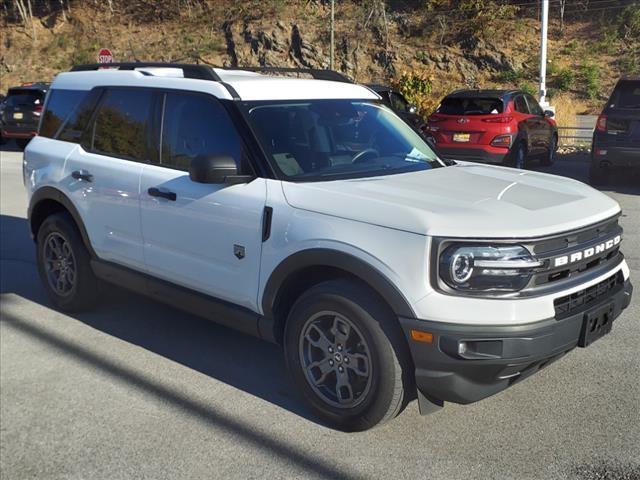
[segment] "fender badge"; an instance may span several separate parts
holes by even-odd
[[[234,255],[239,259],[243,259],[245,256],[245,247],[240,245],[234,244],[233,248],[234,250]]]

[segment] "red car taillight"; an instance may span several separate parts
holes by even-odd
[[[605,132],[607,129],[607,116],[605,115],[600,115],[597,120],[596,125],[596,130],[598,131]]]
[[[35,107],[33,112],[35,116],[40,116],[43,110],[43,108],[42,106],[39,106]]]
[[[500,147],[509,148],[511,147],[512,137],[511,135],[498,135],[491,141],[491,145],[495,147]]]
[[[484,122],[491,123],[510,123],[513,119],[513,117],[507,116],[498,116],[494,118],[491,118],[483,119]]]

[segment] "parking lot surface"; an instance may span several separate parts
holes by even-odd
[[[365,433],[347,434],[327,429],[308,414],[289,382],[279,348],[116,288],[104,289],[102,305],[93,312],[68,316],[51,309],[37,276],[33,246],[26,223],[26,194],[22,184],[21,151],[0,152],[1,305],[0,344],[0,479],[52,478],[81,479],[157,478],[264,478],[507,479],[640,478],[640,184],[640,178],[622,175],[603,189],[623,206],[624,249],[637,291],[631,305],[614,324],[613,332],[586,349],[578,349],[533,377],[493,397],[469,406],[450,405],[434,415],[420,417],[415,401],[394,421]],[[585,180],[587,166],[585,162],[565,160],[547,171]]]

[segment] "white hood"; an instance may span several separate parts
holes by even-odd
[[[454,166],[418,172],[359,179],[302,183],[282,182],[284,195],[292,207],[425,235],[435,236],[499,238],[517,237],[521,238],[541,236],[571,230],[609,218],[620,211],[619,205],[609,197],[582,183],[568,178],[535,172],[461,162]]]

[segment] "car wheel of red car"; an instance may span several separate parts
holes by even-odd
[[[527,152],[526,147],[524,143],[521,142],[516,145],[512,151],[511,157],[511,161],[510,163],[512,167],[519,169],[524,169],[526,164],[526,160]]]
[[[554,134],[550,141],[549,148],[547,154],[542,161],[542,165],[547,166],[552,166],[555,161],[555,155],[557,147],[557,138]]]

